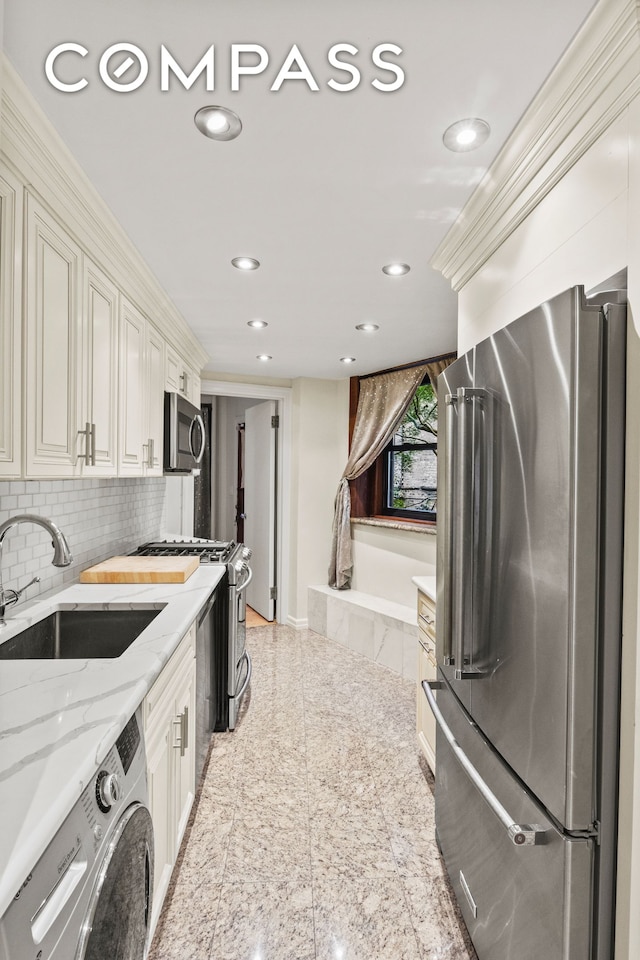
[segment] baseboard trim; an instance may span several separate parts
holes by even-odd
[[[308,629],[308,618],[295,618],[289,615],[286,620],[286,625],[291,627],[294,629],[299,630]]]

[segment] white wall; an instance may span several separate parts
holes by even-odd
[[[625,565],[623,591],[623,636],[620,830],[616,941],[616,960],[633,960],[640,955],[640,811],[640,666],[637,655],[639,631],[638,602],[639,591],[640,465],[637,414],[640,407],[640,244],[637,226],[640,221],[640,101],[636,100],[585,154],[460,291],[460,350],[465,350],[512,319],[564,289],[580,282],[592,287],[628,264],[630,319],[628,326],[628,378],[625,513]]]
[[[364,525],[353,523],[352,528],[352,548],[354,567],[352,587],[356,590],[412,607],[416,606],[416,588],[412,581],[412,576],[434,576],[436,571],[436,534]]]
[[[292,466],[291,513],[290,622],[300,626],[307,622],[307,586],[327,582],[330,553],[334,497],[347,459],[348,439],[349,379],[330,381],[306,378],[293,380]]]

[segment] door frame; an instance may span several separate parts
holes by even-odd
[[[289,585],[290,563],[289,549],[291,525],[290,507],[291,499],[292,401],[292,387],[277,386],[229,381],[210,380],[203,378],[201,382],[201,394],[207,396],[241,397],[262,400],[276,400],[278,404],[279,426],[277,433],[277,489],[276,532],[277,554],[277,575],[278,593],[275,606],[275,616],[278,623],[286,625],[289,621]]]

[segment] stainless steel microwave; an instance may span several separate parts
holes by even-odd
[[[180,473],[189,474],[199,469],[205,450],[205,432],[204,423],[200,409],[178,394],[171,392],[165,392],[164,399],[164,472],[172,474]]]

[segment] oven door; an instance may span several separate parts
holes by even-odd
[[[235,729],[241,700],[250,682],[252,670],[251,658],[246,648],[246,590],[253,576],[253,572],[250,567],[246,567],[245,571],[241,574],[239,583],[230,585],[229,624],[229,663],[228,684],[229,706],[229,729]]]
[[[201,411],[187,400],[175,393],[165,392],[164,415],[164,471],[171,473],[188,473],[198,468],[203,458],[205,449],[205,429]]]

